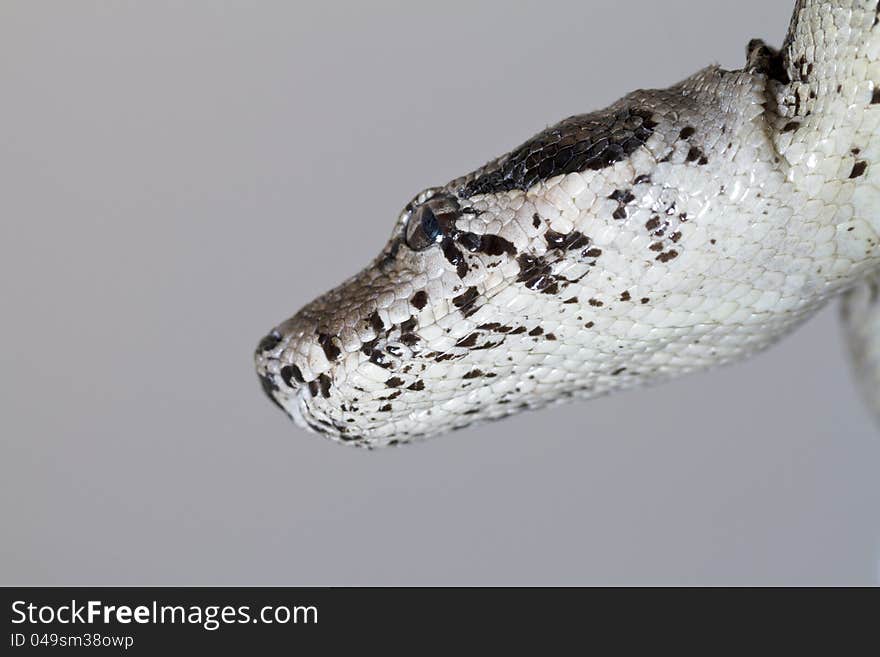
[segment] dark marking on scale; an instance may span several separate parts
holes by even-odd
[[[464,317],[468,317],[476,312],[480,307],[475,305],[479,294],[476,287],[471,286],[463,293],[457,296],[452,299],[453,303],[461,312]]]
[[[297,387],[294,383],[299,384],[304,384],[304,378],[300,369],[296,365],[290,364],[292,365],[286,365],[280,368],[279,375],[288,387]]]
[[[333,343],[333,339],[329,334],[318,333],[318,344],[321,346],[328,361],[335,361],[341,356],[341,350]]]
[[[428,298],[427,293],[423,290],[414,294],[411,300],[412,305],[418,310],[422,310],[427,304]]]
[[[331,379],[325,374],[323,373],[318,376],[318,381],[321,393],[324,398],[329,398],[331,385]]]
[[[867,161],[855,161],[852,170],[849,176],[850,179],[856,178],[862,175],[865,171],[867,167]]]
[[[465,337],[458,340],[455,345],[457,347],[464,347],[468,348],[473,347],[476,343],[480,333],[474,332]]]
[[[381,318],[378,313],[378,311],[374,311],[367,319],[367,323],[373,328],[377,335],[384,330],[384,324]]]
[[[692,162],[696,161],[698,165],[704,165],[708,163],[708,159],[700,148],[696,147],[691,147],[688,152],[686,158],[686,162]]]
[[[635,199],[635,197],[630,190],[622,190],[618,189],[613,191],[611,195],[608,198],[617,202],[617,207],[612,214],[612,217],[616,219],[624,219],[627,217],[626,206]]]
[[[549,229],[545,232],[544,236],[548,249],[569,250],[573,250],[586,247],[590,244],[591,239],[579,231],[572,231],[568,233],[560,233]]]

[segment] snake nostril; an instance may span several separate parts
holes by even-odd
[[[282,338],[281,334],[277,330],[273,330],[260,340],[255,351],[258,355],[272,350],[281,342]]]

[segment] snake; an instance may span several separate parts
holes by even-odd
[[[710,65],[667,89],[636,90],[604,109],[564,119],[471,173],[418,193],[399,213],[386,246],[366,268],[310,303],[266,334],[255,349],[255,364],[263,392],[300,427],[347,445],[371,448],[399,445],[570,400],[582,400],[664,381],[747,358],[774,344],[836,297],[842,297],[841,317],[854,368],[867,402],[880,413],[880,4],[876,0],[797,0],[787,34],[778,50],[758,38],[748,42],[744,67],[733,71]]]

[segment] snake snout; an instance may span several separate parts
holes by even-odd
[[[288,363],[282,362],[282,355],[284,351],[284,337],[277,329],[273,329],[259,341],[254,353],[255,365],[262,389],[269,399],[283,410],[287,411],[288,402],[295,397],[298,390],[305,382],[300,368],[294,363]]]

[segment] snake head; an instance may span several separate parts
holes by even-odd
[[[550,228],[550,217],[560,214],[548,204],[517,189],[498,194],[466,194],[478,176],[473,174],[442,187],[425,190],[404,207],[384,250],[365,270],[310,303],[263,338],[256,351],[257,370],[266,393],[302,427],[352,445],[371,446],[395,444],[436,434],[548,402],[539,392],[558,376],[558,368],[547,365],[547,359],[562,352],[565,332],[582,330],[587,321],[578,312],[568,313],[579,326],[565,326],[548,308],[576,309],[578,283],[602,254],[590,238],[573,229],[564,233]]]
[[[405,206],[383,251],[365,270],[315,300],[264,337],[256,351],[257,370],[266,393],[301,426],[349,444],[372,447],[410,441],[576,396],[591,396],[626,384],[626,355],[615,336],[603,338],[592,326],[615,321],[613,313],[600,320],[596,309],[610,304],[608,283],[595,271],[605,249],[581,230],[587,223],[610,243],[625,223],[626,207],[647,195],[652,205],[668,203],[662,192],[650,196],[651,178],[636,171],[628,156],[648,143],[657,125],[650,111],[622,104],[600,113],[570,118],[538,135],[510,153],[444,186],[425,190]],[[666,212],[638,241],[649,263],[675,258],[675,225],[684,219]],[[628,308],[639,303],[625,288],[613,293]],[[647,249],[663,243],[663,254]]]
[[[422,193],[405,206],[382,253],[362,272],[314,301],[265,337],[257,351],[257,371],[269,396],[302,426],[352,445],[378,446],[405,442],[576,397],[587,398],[676,376],[761,348],[772,331],[743,339],[737,302],[724,303],[728,290],[713,272],[732,263],[717,256],[726,243],[743,239],[734,217],[751,217],[750,193],[724,191],[724,177],[736,164],[737,152],[724,144],[753,138],[752,98],[744,93],[707,117],[703,95],[723,88],[748,89],[736,75],[711,68],[669,90],[635,92],[605,110],[566,119],[477,171]],[[744,285],[761,274],[764,260],[745,251],[736,274]],[[717,220],[708,236],[705,222]],[[768,258],[776,253],[767,242]]]

